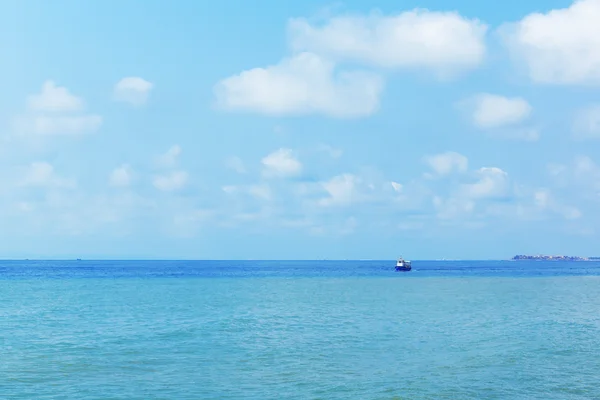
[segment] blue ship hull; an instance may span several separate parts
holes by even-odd
[[[411,262],[407,260],[405,260],[401,257],[400,256],[397,260],[395,268],[396,271],[409,271],[412,269],[411,266]]]

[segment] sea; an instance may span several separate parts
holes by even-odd
[[[395,261],[82,261],[0,261],[0,399],[137,399],[141,400],[162,399],[392,399],[600,399],[600,262],[505,261],[413,261],[412,272],[394,272]]]

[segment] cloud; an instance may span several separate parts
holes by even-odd
[[[550,203],[550,195],[548,191],[546,190],[539,190],[534,193],[534,200],[536,205],[541,208],[547,208]]]
[[[586,139],[596,139],[600,138],[600,104],[594,104],[580,110],[576,113],[573,125],[573,133],[575,138],[583,140]]]
[[[43,83],[40,93],[28,97],[28,109],[35,111],[58,112],[81,111],[84,107],[84,103],[82,99],[70,93],[68,88],[57,86],[53,80],[48,80]]]
[[[302,170],[302,164],[295,158],[291,149],[281,148],[265,156],[261,161],[264,167],[263,172],[264,177],[289,177],[299,175]]]
[[[574,193],[583,194],[585,197],[600,200],[600,166],[591,157],[583,155],[576,156],[569,164],[550,163],[547,167],[548,172],[554,184],[559,188],[566,190],[571,197]]]
[[[468,167],[468,159],[461,154],[454,152],[446,152],[440,154],[424,157],[425,162],[437,175],[442,176],[448,175],[457,172],[461,173],[467,171]]]
[[[153,184],[156,189],[167,192],[179,190],[186,186],[190,175],[184,170],[172,170],[177,165],[179,157],[183,151],[179,145],[173,145],[163,154],[157,158],[157,163],[160,168],[172,169],[171,171],[155,176],[153,180]]]
[[[432,202],[437,212],[437,216],[439,219],[446,220],[464,217],[464,215],[473,212],[475,207],[475,203],[472,199],[451,197],[445,199],[439,196],[434,196]]]
[[[133,171],[128,164],[124,164],[114,169],[110,175],[109,180],[109,185],[117,187],[125,187],[130,186],[133,178]]]
[[[76,186],[75,180],[63,178],[57,175],[52,165],[47,162],[33,162],[28,167],[21,182],[22,187],[23,186],[55,188],[72,188]]]
[[[138,106],[144,105],[148,100],[150,93],[154,86],[151,82],[145,80],[139,77],[127,77],[120,80],[114,87],[114,99],[117,101],[130,103],[131,105]]]
[[[338,235],[349,234],[358,226],[363,226],[364,222],[363,217],[373,212],[373,205],[396,212],[403,212],[414,205],[416,196],[411,196],[406,203],[403,185],[385,179],[369,169],[359,174],[345,173],[318,181],[281,180],[272,182],[267,185],[259,180],[257,184],[245,185],[229,185],[221,188],[227,200],[223,202],[230,211],[223,213],[223,225],[228,227],[239,226],[239,224],[251,224],[252,229],[299,229],[310,235]],[[380,222],[375,216],[375,221],[368,220],[366,226],[371,226]],[[361,202],[366,207],[351,207]]]
[[[561,206],[563,207],[559,208],[558,212],[562,214],[565,219],[572,220],[582,218],[583,214],[578,208],[574,207],[566,206]]]
[[[174,236],[188,238],[194,237],[202,227],[206,227],[208,222],[215,216],[214,210],[208,209],[185,209],[183,210],[179,209],[172,218],[172,223],[170,231]]]
[[[508,174],[500,168],[494,167],[483,167],[476,171],[477,181],[474,183],[462,185],[461,190],[462,194],[468,198],[473,199],[505,198],[509,193],[510,186],[509,185]]]
[[[330,157],[335,159],[340,158],[343,154],[343,150],[336,148],[333,147],[329,145],[324,144],[320,144],[317,149],[319,151],[327,153]]]
[[[547,166],[548,173],[554,178],[557,179],[564,175],[565,171],[566,172],[567,168],[565,165],[554,163],[549,163]]]
[[[237,192],[238,190],[238,188],[234,185],[226,185],[228,186],[223,186],[222,189],[225,193],[229,194],[233,194]]]
[[[501,129],[489,131],[490,136],[501,139],[512,140],[518,140],[526,142],[534,142],[540,139],[541,136],[540,131],[537,127],[512,127],[509,129]]]
[[[157,162],[159,166],[164,167],[172,167],[176,165],[179,157],[183,151],[179,145],[173,145],[163,154],[159,156]]]
[[[262,185],[252,185],[248,188],[248,192],[253,196],[264,200],[270,200],[272,197],[272,192],[270,186],[265,184],[260,184]]]
[[[247,172],[243,162],[240,158],[236,156],[233,156],[226,159],[225,162],[226,167],[240,174],[244,174]]]
[[[547,220],[559,216],[562,220],[573,221],[582,217],[583,213],[576,207],[563,204],[552,191],[547,188],[534,187],[530,187],[523,185],[518,185],[512,194],[513,198],[511,202],[497,202],[487,203],[484,216],[491,218],[509,219],[508,218],[529,224],[533,221],[540,221]]]
[[[41,136],[50,136],[63,135],[67,136],[91,133],[97,131],[101,125],[103,121],[102,117],[95,115],[69,116],[49,116],[37,115],[39,116],[18,117],[15,121],[15,128],[20,132],[31,132]]]
[[[483,61],[486,52],[485,41],[487,26],[475,19],[468,19],[455,12],[435,12],[422,9],[416,9],[395,15],[385,16],[375,12],[365,16],[340,16],[332,18],[320,26],[314,25],[302,18],[291,19],[288,25],[288,33],[292,49],[296,51],[307,51],[333,58],[337,60],[362,63],[387,68],[402,68],[427,69],[444,74],[475,68]]]
[[[586,156],[579,156],[575,158],[574,167],[574,171],[577,176],[589,176],[590,174],[595,177],[600,177],[600,168],[590,157]]]
[[[524,65],[531,80],[537,83],[548,84],[571,84],[575,85],[594,84],[600,84],[600,9],[600,0],[580,0],[574,2],[570,7],[552,10],[546,13],[531,13],[516,23],[504,25],[499,31],[505,43],[515,60]]]
[[[241,186],[237,186],[233,185],[223,186],[222,189],[224,192],[230,195],[236,195],[242,193],[247,194],[255,198],[263,200],[271,200],[273,196],[273,192],[271,188],[268,184],[253,184],[255,185]]]
[[[360,182],[360,180],[357,176],[347,173],[336,176],[327,181],[321,183],[324,190],[328,193],[328,197],[321,199],[319,204],[323,206],[348,205],[358,198],[357,186]]]
[[[344,235],[349,235],[355,232],[359,225],[357,218],[351,216],[346,219],[341,227],[339,231],[339,234]]]
[[[399,183],[395,182],[391,181],[393,182],[390,182],[392,187],[393,188],[395,192],[402,192],[403,188],[403,185]]]
[[[171,171],[171,172],[156,176],[153,181],[153,184],[155,188],[161,191],[173,191],[181,189],[186,185],[189,177],[187,172],[182,170]]]
[[[231,111],[246,111],[275,116],[319,114],[339,118],[354,118],[363,117],[373,114],[379,106],[379,100],[383,87],[382,79],[374,74],[358,71],[336,71],[333,63],[314,54],[304,52],[283,60],[278,64],[267,67],[248,70],[220,81],[214,88],[218,108]]]
[[[99,129],[103,121],[100,115],[84,113],[84,101],[70,93],[65,87],[59,87],[52,81],[46,81],[43,85],[40,93],[28,97],[28,109],[26,113],[15,118],[13,126],[18,133],[45,136],[63,135],[67,136],[91,133]]]
[[[583,214],[578,208],[561,204],[556,200],[549,190],[545,189],[537,189],[533,195],[534,205],[537,207],[538,211],[549,211],[561,215],[564,219],[573,220],[581,218]]]
[[[528,102],[522,98],[516,97],[511,98],[487,93],[482,93],[471,98],[472,110],[472,121],[475,126],[484,129],[497,128],[509,125],[513,125],[523,121],[531,114],[532,108]]]
[[[311,212],[320,213],[342,212],[350,206],[361,205],[360,207],[352,207],[352,211],[359,212],[371,209],[375,205],[391,212],[411,212],[418,209],[424,198],[423,187],[417,182],[410,182],[403,184],[388,179],[377,170],[370,168],[364,168],[359,172],[354,173],[348,172],[343,173],[315,182],[294,182],[291,196],[301,204],[304,215]]]
[[[179,236],[191,233],[206,224],[208,218],[203,219],[202,209],[198,207],[198,202],[175,196],[142,196],[132,190],[93,194],[84,190],[76,189],[67,191],[61,190],[48,191],[43,196],[22,199],[23,193],[19,193],[14,199],[13,213],[19,219],[14,231],[29,236],[36,235],[52,240],[62,241],[65,237],[84,236],[90,235],[94,239],[101,235],[115,239],[145,237],[151,232],[151,236]],[[0,222],[4,223],[4,215],[0,214]]]
[[[498,213],[498,203],[504,206],[505,201],[514,197],[508,174],[500,168],[494,167],[484,167],[470,173],[473,183],[461,183],[454,185],[449,195],[434,194],[432,201],[438,219],[447,221],[452,220],[459,222],[465,226],[481,227],[485,219],[494,213]],[[500,207],[503,214],[509,213],[516,215],[515,209],[512,205],[508,207]]]
[[[529,103],[524,99],[520,97],[507,97],[499,95],[487,93],[481,93],[455,103],[458,109],[466,114],[470,122],[479,129],[485,130],[488,135],[495,138],[502,139],[526,141],[530,142],[537,141],[540,137],[540,131],[537,127],[522,125],[530,116],[533,109]]]
[[[573,176],[576,182],[586,187],[595,191],[600,191],[600,166],[591,158],[587,156],[579,156],[575,158],[572,170]],[[600,195],[600,192],[595,194]]]

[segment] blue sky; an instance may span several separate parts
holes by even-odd
[[[400,254],[413,259],[450,258],[484,259],[509,257],[516,253],[558,253],[594,255],[599,241],[600,155],[600,0],[507,2],[439,1],[254,2],[117,1],[5,1],[0,7],[2,67],[0,101],[0,256],[9,258],[392,259]]]

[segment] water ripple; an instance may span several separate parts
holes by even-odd
[[[600,278],[593,276],[563,276],[556,270],[540,278],[537,274],[498,276],[496,269],[486,276],[485,266],[471,266],[459,276],[424,274],[425,280],[381,272],[379,264],[373,264],[372,274],[349,272],[338,266],[317,276],[307,266],[302,277],[292,278],[301,268],[294,264],[293,273],[265,278],[264,272],[223,279],[203,270],[174,278],[153,264],[145,272],[109,264],[101,274],[97,265],[82,272],[75,267],[44,263],[0,278],[0,344],[3,350],[0,365],[0,397],[12,399],[460,399],[600,399],[597,378],[600,374]],[[169,265],[165,269],[186,267]],[[362,263],[351,268],[364,268]]]

